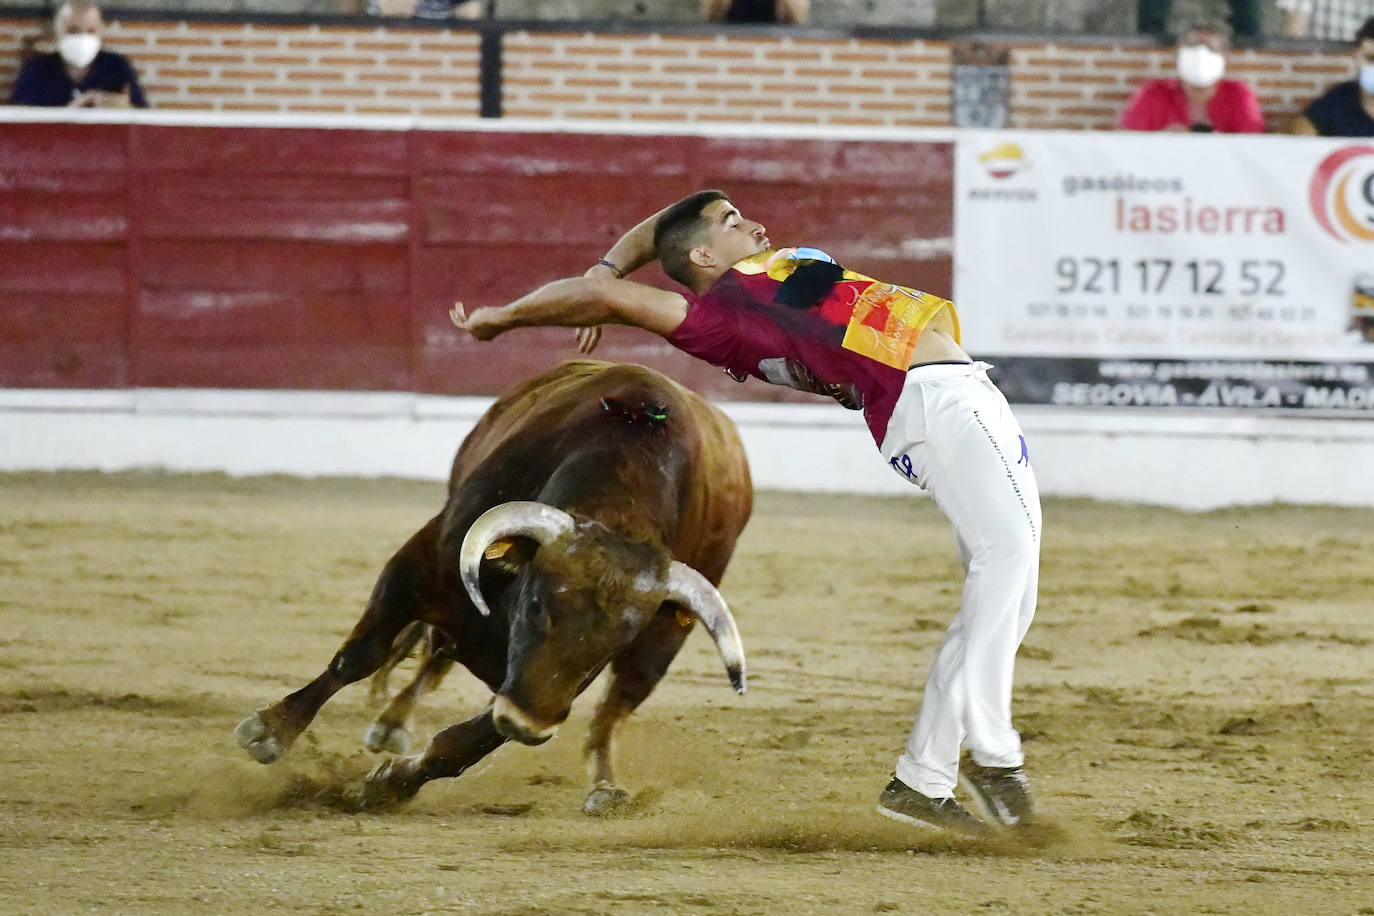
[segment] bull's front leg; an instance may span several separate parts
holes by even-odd
[[[612,664],[612,679],[595,712],[584,748],[588,773],[593,784],[583,806],[584,813],[593,816],[609,816],[621,813],[630,805],[630,793],[618,783],[615,773],[615,744],[618,733],[627,718],[653,691],[683,644],[690,627],[681,625],[673,609],[661,611]]]
[[[370,773],[364,785],[362,803],[364,808],[379,809],[393,806],[412,798],[425,783],[433,779],[459,776],[507,740],[496,730],[489,705],[482,712],[466,721],[449,727],[437,733],[423,753],[383,761]]]
[[[378,580],[363,616],[324,672],[304,687],[288,695],[270,706],[258,710],[238,724],[234,732],[239,745],[259,762],[266,764],[278,761],[312,721],[324,703],[345,686],[370,676],[387,662],[398,634],[420,615],[424,585],[430,578],[434,522],[413,537],[387,564]]]
[[[432,638],[425,658],[412,681],[395,696],[364,734],[364,742],[370,750],[405,754],[410,748],[412,736],[406,725],[419,699],[436,688],[454,664],[453,660],[436,645],[437,636]]]

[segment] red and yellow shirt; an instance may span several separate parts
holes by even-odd
[[[726,370],[739,379],[749,375],[769,381],[765,362],[780,359],[797,360],[825,384],[852,384],[863,397],[865,418],[876,441],[881,443],[921,332],[935,327],[959,339],[958,318],[951,301],[906,287],[880,282],[844,268],[823,252],[812,248],[791,248],[759,253],[735,264],[703,295],[686,294],[690,305],[686,319],[667,339],[676,347]]]

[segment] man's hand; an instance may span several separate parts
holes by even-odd
[[[578,328],[576,334],[578,352],[585,355],[590,354],[595,350],[601,338],[602,332],[601,325]]]
[[[768,382],[808,393],[828,395],[827,386],[818,380],[805,365],[798,361],[784,358],[771,358],[763,361],[760,365]]]
[[[850,410],[861,410],[864,406],[863,398],[853,384],[833,384],[825,386],[825,392],[842,406]]]
[[[456,302],[449,314],[451,321],[457,328],[470,334],[478,340],[492,340],[504,330],[499,321],[493,319],[494,309],[479,309],[468,315],[462,302]]]
[[[89,108],[128,108],[132,106],[131,95],[127,88],[121,92],[111,92],[100,90],[91,90],[81,93],[70,102],[68,107]]]
[[[801,391],[831,397],[847,409],[858,410],[863,408],[863,398],[851,383],[826,383],[818,380],[810,370],[800,361],[778,357],[765,360],[759,366],[768,382]]]
[[[108,108],[132,108],[132,100],[130,91],[127,87],[119,92],[101,92],[95,107]]]
[[[589,326],[576,329],[575,335],[578,353],[585,355],[589,355],[595,350],[602,336],[601,326]],[[598,262],[583,273],[584,278],[623,278],[605,264]]]

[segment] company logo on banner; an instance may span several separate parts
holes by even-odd
[[[955,296],[968,349],[996,366],[995,377],[1011,400],[1023,403],[1112,408],[1267,410],[1374,415],[1374,145],[1318,138],[964,130],[956,143]]]
[[[976,156],[979,167],[978,182],[968,182],[962,193],[973,199],[996,200],[1008,203],[1030,203],[1038,200],[1040,194],[1036,188],[1027,186],[1025,182],[1014,182],[1010,180],[1030,170],[1030,163],[1021,144],[1009,142],[982,143]]]
[[[1322,228],[1333,237],[1342,241],[1374,241],[1374,146],[1355,146],[1345,148],[1330,154],[1318,164],[1309,185],[1309,198],[1313,214]]]
[[[1013,143],[1002,143],[993,147],[979,156],[979,160],[984,166],[989,176],[998,180],[1007,179],[1028,167],[1022,147]]]

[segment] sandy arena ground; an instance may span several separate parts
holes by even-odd
[[[1374,913],[1374,684],[1370,683],[1374,635],[1373,511],[1272,507],[1199,514],[1068,501],[1047,502],[1041,608],[1019,662],[1016,709],[1040,803],[1051,824],[1023,841],[985,842],[923,835],[872,813],[913,716],[933,650],[956,603],[960,579],[948,528],[929,502],[763,494],[725,585],[749,648],[751,691],[736,698],[705,635],[694,634],[666,681],[624,731],[622,777],[637,797],[633,816],[607,823],[579,813],[586,788],[578,753],[592,699],[586,695],[557,739],[539,748],[505,747],[469,776],[429,785],[409,807],[382,816],[353,813],[349,802],[375,758],[359,742],[373,711],[364,685],[338,695],[283,762],[267,768],[248,759],[230,736],[238,719],[318,674],[357,618],[380,565],[442,502],[439,484],[205,476],[40,474],[0,476],[0,905],[3,913],[788,913]],[[472,676],[457,671],[417,716],[421,738],[478,708],[485,694]]]

